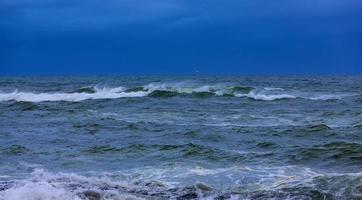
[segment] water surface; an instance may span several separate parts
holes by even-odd
[[[344,76],[306,77],[300,76],[280,77],[262,76],[218,77],[204,76],[184,77],[16,77],[0,78],[0,200],[75,199],[205,199],[362,199],[362,77]]]

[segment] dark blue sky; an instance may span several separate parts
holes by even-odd
[[[205,74],[362,74],[362,0],[357,0],[0,0],[0,75],[75,74],[192,74],[197,73]]]

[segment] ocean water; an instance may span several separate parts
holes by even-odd
[[[168,77],[147,76],[140,77],[0,77],[0,200],[58,200],[165,199],[362,199],[362,77],[354,76],[274,76],[223,76],[180,76]]]

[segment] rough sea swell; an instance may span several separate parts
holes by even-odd
[[[362,77],[199,77],[70,77],[0,78],[0,200],[127,199],[347,199],[362,199]]]
[[[216,85],[207,85],[192,87],[189,82],[174,83],[173,82],[160,84],[152,83],[145,86],[139,86],[131,88],[121,87],[110,88],[106,87],[93,86],[81,87],[72,92],[65,93],[59,92],[44,93],[22,92],[17,89],[12,92],[4,93],[0,93],[0,101],[17,101],[32,102],[55,101],[81,101],[91,99],[112,99],[138,97],[171,97],[179,95],[189,95],[193,97],[208,97],[213,96],[236,97],[245,97],[257,100],[266,100],[266,101],[282,99],[289,99],[302,98],[312,100],[321,100],[340,99],[347,96],[352,96],[357,94],[348,94],[343,93],[339,94],[313,94],[303,93],[293,90],[288,91],[281,88],[273,88],[269,87],[259,88],[255,88],[250,86]]]

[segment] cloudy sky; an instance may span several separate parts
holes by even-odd
[[[357,0],[0,0],[0,75],[77,74],[259,74],[362,74],[362,0]]]

